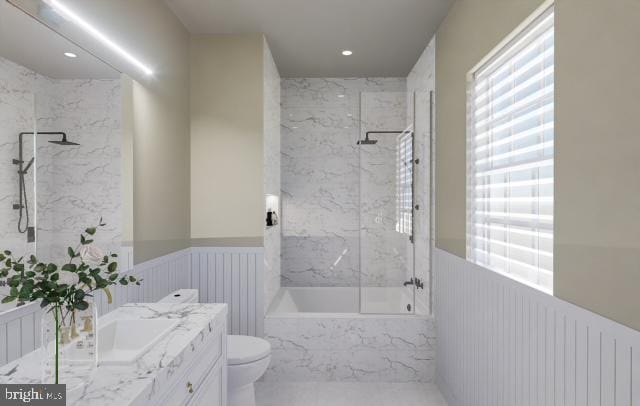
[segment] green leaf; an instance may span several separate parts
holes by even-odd
[[[111,274],[108,279],[113,282],[114,281],[118,278],[118,274]]]
[[[121,278],[119,282],[120,282],[121,285],[128,285],[128,280],[127,282],[126,278],[122,277],[124,278]]]
[[[6,256],[2,253],[0,253],[0,261],[4,261],[6,258]]]
[[[13,296],[6,296],[2,299],[1,303],[9,303],[15,300],[17,298]]]
[[[89,306],[88,302],[84,301],[81,301],[75,304],[75,308],[82,311],[87,309]]]
[[[129,282],[135,282],[136,280],[136,278],[132,276],[128,276],[130,277],[128,278]]]
[[[52,273],[56,271],[57,271],[58,268],[56,264],[51,263],[46,266],[46,270],[48,273]]]
[[[85,232],[90,235],[94,235],[96,232],[96,228],[94,227],[90,227],[86,229],[85,228]]]
[[[61,270],[65,271],[76,272],[77,268],[76,264],[66,264],[62,266]]]
[[[68,247],[67,252],[70,258],[74,258],[76,255],[74,251],[71,247]]]
[[[75,291],[74,295],[76,300],[82,300],[85,296],[85,292],[83,290],[79,289]]]
[[[108,272],[111,273],[115,272],[117,269],[117,262],[113,262],[108,265]]]
[[[24,264],[18,263],[14,263],[13,269],[17,272],[21,272],[24,271]]]
[[[57,273],[54,274],[50,276],[52,277],[50,277],[51,281],[55,281],[54,282],[59,280],[59,276],[61,276]]]
[[[8,257],[11,256],[12,253],[10,252],[12,251],[6,250],[4,251],[4,255]]]

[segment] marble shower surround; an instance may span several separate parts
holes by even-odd
[[[360,92],[406,92],[406,80],[402,78],[296,78],[281,80],[281,138],[282,226],[282,285],[287,286],[359,286],[359,176],[358,151],[356,144],[360,129]]]
[[[429,163],[431,155],[430,146],[430,138],[436,135],[430,133],[430,113],[431,115],[429,92],[435,91],[435,46],[436,40],[434,36],[429,43],[407,77],[408,103],[407,116],[407,122],[413,122],[415,135],[414,155],[421,160],[421,164],[414,166],[414,175],[415,203],[419,205],[421,209],[414,213],[415,269],[415,276],[423,281],[425,289],[416,291],[416,301],[424,304],[426,308],[431,308],[431,273],[430,269],[431,241],[434,234],[434,225],[430,221],[432,210],[430,203],[430,193],[432,182],[432,176]],[[432,144],[435,145],[435,138]]]
[[[320,314],[311,316],[289,317],[268,316],[265,320],[265,337],[272,345],[272,361],[264,377],[264,381],[324,381],[431,382],[434,376],[435,364],[435,332],[433,319],[429,317],[405,316],[363,316],[347,314]]]
[[[267,42],[265,38],[263,42],[263,76],[264,90],[263,94],[264,100],[263,106],[264,138],[264,192],[268,195],[277,196],[279,202],[281,198],[281,182],[280,178],[281,164],[280,150],[281,146],[280,133],[280,76]],[[281,284],[281,223],[274,226],[266,228],[264,235],[264,270],[265,308],[266,310],[277,293]],[[276,207],[277,214],[281,215],[280,207]],[[265,213],[270,207],[265,207]]]
[[[360,240],[361,286],[375,287],[400,286],[413,276],[413,247],[408,234],[396,231],[397,217],[397,169],[399,164],[397,155],[398,149],[397,139],[401,134],[372,134],[370,138],[378,141],[373,145],[363,145],[359,146],[360,180],[359,184],[360,196]],[[364,92],[361,96],[361,139],[369,131],[396,131],[413,130],[407,123],[407,96],[405,92]]]
[[[36,124],[34,120],[35,100],[34,94],[37,88],[43,86],[46,82],[45,78],[4,58],[0,57],[0,206],[0,235],[1,249],[8,249],[18,254],[33,252],[34,244],[27,243],[25,234],[18,233],[18,212],[12,208],[12,204],[18,203],[18,183],[17,166],[11,164],[12,159],[18,159],[18,136],[19,132],[33,131]],[[33,155],[33,137],[24,136],[24,159],[28,161]],[[33,202],[33,188],[27,187],[28,201]],[[26,178],[27,186],[33,183],[33,170]],[[34,218],[34,204],[29,204],[29,217]]]
[[[96,224],[101,216],[108,225],[97,234],[96,244],[105,251],[120,252],[122,222],[121,207],[121,120],[122,112],[119,80],[56,80],[43,76],[0,57],[0,91],[2,95],[0,107],[0,157],[6,166],[0,172],[0,222],[3,226],[0,241],[18,254],[33,252],[35,244],[26,244],[26,235],[17,233],[17,212],[11,209],[11,204],[18,199],[18,176],[13,166],[9,167],[12,158],[17,158],[18,142],[17,134],[22,131],[65,131],[70,141],[77,142],[80,146],[61,146],[49,143],[57,136],[38,136],[36,140],[37,218],[37,253],[42,260],[62,261],[67,246],[77,246],[79,232],[89,225]],[[34,173],[32,168],[25,185],[30,193],[33,189]],[[30,196],[31,208],[36,199]]]

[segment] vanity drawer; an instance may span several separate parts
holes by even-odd
[[[226,389],[222,378],[223,372],[220,368],[216,368],[207,374],[206,378],[190,400],[189,406],[219,406],[223,405],[223,394]]]
[[[214,366],[221,358],[223,347],[223,338],[227,338],[223,330],[213,338],[203,345],[202,349],[197,353],[195,359],[192,364],[188,366],[185,374],[176,378],[170,390],[163,399],[162,404],[168,406],[183,405],[190,401]]]

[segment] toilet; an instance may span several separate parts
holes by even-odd
[[[255,396],[254,383],[264,374],[271,360],[271,347],[269,342],[261,338],[249,336],[233,335],[227,335],[227,386],[228,390],[227,397],[228,406],[255,406]],[[165,303],[198,303],[198,290],[192,289],[183,289],[174,292],[159,301]]]

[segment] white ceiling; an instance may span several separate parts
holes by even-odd
[[[43,75],[56,79],[113,79],[118,78],[120,74],[114,68],[77,46],[25,13],[4,1],[0,0],[0,56],[10,60]],[[78,58],[71,59],[64,56],[64,52],[74,52]]]
[[[202,34],[265,33],[281,76],[286,77],[363,77],[406,76],[435,32],[454,0],[164,0],[192,34]],[[353,50],[353,55],[348,57],[340,55],[343,49]]]

